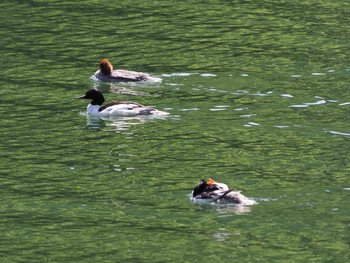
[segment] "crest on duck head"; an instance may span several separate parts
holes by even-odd
[[[102,58],[99,63],[100,70],[102,74],[107,75],[111,75],[111,74],[113,70],[113,65],[109,62],[107,58]]]
[[[213,179],[209,178],[207,184],[210,185],[214,184],[215,182]]]

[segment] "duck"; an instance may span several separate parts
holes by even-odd
[[[142,81],[153,82],[157,82],[161,81],[161,79],[153,77],[148,74],[141,72],[132,71],[126,70],[117,70],[113,69],[113,66],[108,59],[104,57],[100,60],[99,65],[99,69],[95,72],[94,76],[99,80],[109,82],[137,82]]]
[[[143,105],[135,102],[129,101],[113,101],[107,104],[103,105],[105,100],[103,95],[100,90],[94,89],[89,89],[84,95],[76,97],[76,99],[90,99],[91,101],[87,107],[87,111],[88,115],[95,117],[113,117],[111,116],[130,117],[140,115],[149,115],[164,116],[170,114],[164,111],[160,111],[152,107]]]
[[[226,184],[217,182],[210,178],[206,181],[202,179],[195,187],[192,192],[191,197],[193,203],[198,204],[208,204],[212,203],[221,204],[234,204],[251,205],[256,204],[256,201],[248,198],[243,195],[238,191],[229,188]]]

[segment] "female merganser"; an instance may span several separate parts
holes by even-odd
[[[217,203],[220,204],[233,204],[252,205],[257,203],[253,200],[246,197],[239,192],[232,189],[229,189],[227,185],[223,183],[219,183],[214,181],[210,177],[208,181],[202,180],[193,190],[191,198],[194,203],[199,204]]]
[[[102,58],[99,63],[99,70],[95,72],[95,77],[100,80],[102,81],[129,82],[146,81],[155,82],[159,82],[161,79],[153,77],[145,73],[125,70],[113,70],[113,65],[109,62],[107,58]]]
[[[169,113],[157,110],[151,107],[145,106],[135,102],[127,101],[113,101],[110,103],[103,106],[101,105],[105,102],[103,94],[99,91],[95,89],[89,89],[84,96],[75,97],[81,99],[90,99],[91,101],[87,107],[87,113],[92,116],[97,117],[122,116],[150,115],[154,115],[161,116],[168,115]]]

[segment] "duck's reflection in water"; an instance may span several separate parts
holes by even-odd
[[[127,131],[132,127],[136,125],[143,124],[147,122],[152,121],[156,119],[165,119],[168,117],[166,116],[155,116],[150,115],[146,116],[122,117],[96,117],[85,114],[86,115],[86,119],[87,127],[94,130],[114,131],[118,132],[123,133]]]
[[[248,213],[252,211],[251,208],[252,207],[248,205],[236,204],[230,204],[226,205],[219,206],[215,209],[221,214],[225,214],[229,213],[242,214]]]
[[[201,209],[206,210],[206,209],[211,210],[215,210],[222,216],[233,213],[236,214],[243,214],[248,213],[252,211],[252,207],[251,205],[233,204],[229,204],[221,205],[214,203],[210,203],[212,204],[204,204],[199,206]]]

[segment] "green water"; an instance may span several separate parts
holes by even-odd
[[[5,1],[0,3],[0,86],[1,115],[0,188],[0,254],[1,262],[240,262],[345,262],[349,261],[350,187],[350,171],[349,82],[350,4],[343,1],[77,1]],[[84,115],[87,102],[73,99],[93,86],[105,91],[106,100],[121,99],[134,100],[172,113],[163,119],[138,118],[107,120],[91,120]],[[187,196],[200,179],[209,177],[240,190],[246,195],[258,201],[258,205],[243,208],[233,207],[204,207],[193,205]],[[147,72],[164,79],[160,84],[140,85],[103,84],[90,78],[97,68],[98,60],[107,56],[116,67]]]

